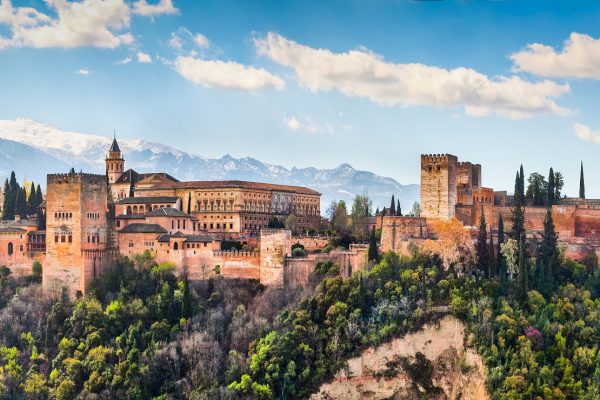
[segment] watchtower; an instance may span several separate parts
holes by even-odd
[[[428,155],[421,155],[421,201],[422,217],[448,220],[454,217],[457,198],[457,169],[458,161],[456,156],[448,154],[430,154]]]
[[[112,246],[107,211],[107,191],[106,176],[102,175],[79,173],[51,174],[47,176],[46,217],[46,258],[43,270],[43,288],[46,293],[59,293],[65,286],[71,295],[79,291],[84,294],[92,278],[102,273],[109,260]]]
[[[106,172],[108,179],[109,184],[113,183],[123,174],[124,170],[124,166],[125,161],[122,157],[121,151],[115,137],[109,150],[105,161],[106,165]]]

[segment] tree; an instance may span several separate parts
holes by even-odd
[[[421,214],[421,210],[420,205],[418,202],[414,202],[411,210],[409,213],[410,216],[416,217],[420,217]]]
[[[364,235],[365,239],[368,234],[368,227],[364,231],[358,232],[358,228],[366,226],[366,218],[370,215],[370,211],[372,207],[372,202],[369,197],[365,190],[362,195],[355,195],[352,206],[351,217],[354,232]]]
[[[181,313],[181,317],[187,319],[192,316],[192,309],[191,298],[187,274],[183,278],[182,287],[183,285],[182,292]]]
[[[525,197],[525,182],[523,165],[521,164],[520,168],[519,177],[519,183],[520,181],[519,188],[519,192],[523,200]]]
[[[3,220],[8,220],[13,218],[10,218],[10,200],[11,192],[8,179],[6,179],[4,184],[3,195]]]
[[[335,210],[333,214],[332,225],[333,229],[339,232],[344,232],[348,230],[349,224],[349,219],[346,205],[345,201],[341,200],[336,204]]]
[[[556,192],[555,181],[555,174],[553,168],[551,167],[549,171],[547,187],[547,195],[546,193],[547,200],[547,204],[550,206],[554,205],[556,202],[555,196]]]
[[[580,174],[580,179],[579,196],[581,199],[585,199],[585,191],[584,174],[583,165],[581,161]]]
[[[370,236],[368,252],[368,261],[373,261],[378,262],[379,260],[379,256],[377,244],[377,240],[374,226],[371,231]]]
[[[30,188],[29,195],[27,199],[27,206],[28,214],[33,216],[36,212],[37,206],[37,197],[36,188],[33,182],[32,181]]]
[[[512,225],[510,233],[511,238],[519,243],[524,242],[525,240],[525,214],[523,200],[524,200],[518,192],[516,192],[514,198],[514,206],[512,210]],[[518,175],[517,178],[516,186],[518,190],[520,183],[520,178]]]
[[[496,254],[497,254],[497,271],[501,278],[501,282],[504,282],[506,278],[506,273],[504,260],[503,256],[501,252],[501,248],[505,241],[504,236],[504,225],[502,216],[499,212],[498,221],[498,238]]]
[[[558,236],[555,231],[551,209],[549,208],[546,213],[546,216],[544,222],[544,229],[541,240],[539,251],[539,271],[540,271],[538,284],[544,294],[549,294],[553,290],[554,284],[553,280],[558,272],[558,269],[560,253],[558,247]]]
[[[491,227],[491,223],[490,226],[490,231],[489,250],[488,255],[489,253],[488,270],[488,277],[491,278],[496,276],[497,274],[497,266],[495,253],[495,249],[493,237],[493,233]]]
[[[484,212],[483,206],[482,204],[480,218],[476,249],[477,265],[478,269],[484,274],[488,274],[489,270],[489,256],[487,238],[487,227]]]
[[[519,243],[519,257],[518,264],[519,262],[518,277],[519,282],[517,295],[519,299],[522,303],[525,302],[529,289],[529,285],[528,276],[529,274],[526,261],[524,255],[524,244],[522,238]]]
[[[525,198],[531,200],[532,200],[534,206],[542,206],[546,204],[547,199],[548,187],[548,183],[543,175],[535,172],[529,176],[528,181],[528,185]]]
[[[390,214],[391,216],[395,216],[396,214],[396,208],[394,195],[392,195],[390,209]]]
[[[558,202],[561,197],[563,186],[564,188],[564,178],[561,172],[559,171],[555,171],[554,174],[554,184],[555,188],[554,199]]]
[[[402,216],[402,212],[400,202],[398,198],[397,200],[396,211],[396,215],[398,216]]]

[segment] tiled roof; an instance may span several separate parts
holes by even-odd
[[[132,169],[129,169],[124,172],[119,177],[115,182],[115,184],[130,183],[136,184],[138,182],[149,177],[154,176],[161,176],[172,182],[179,182],[177,179],[166,173],[162,172],[140,173]]]
[[[144,215],[148,216],[146,217],[162,216],[183,217],[192,217],[188,214],[184,213],[181,211],[177,209],[170,207],[162,207],[164,208],[159,208],[150,212]]]
[[[111,146],[109,150],[111,152],[120,152],[120,149],[116,140],[116,138],[114,138],[114,139]]]
[[[141,204],[162,203],[168,203],[172,204],[177,202],[179,198],[175,196],[159,196],[157,197],[129,197],[119,200],[116,204]]]
[[[173,189],[239,189],[237,188],[256,190],[279,191],[310,195],[320,195],[320,193],[312,189],[306,187],[266,183],[234,180],[226,180],[222,181],[198,181],[176,182],[166,182],[160,183],[148,189],[137,189],[140,190]]]
[[[21,233],[26,232],[26,230],[21,228],[15,227],[0,227],[0,232],[7,233]]]
[[[166,230],[157,224],[135,223],[126,226],[119,232],[124,233],[166,233]]]

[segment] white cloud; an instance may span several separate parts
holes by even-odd
[[[133,41],[133,37],[127,30],[130,23],[130,10],[123,0],[85,0],[78,2],[70,2],[62,0],[46,0],[47,7],[55,13],[57,17],[52,17],[29,7],[19,7],[13,8],[10,0],[3,0],[0,5],[0,24],[9,25],[11,36],[0,36],[0,49],[9,47],[62,48],[71,48],[87,46],[106,48],[114,48]]]
[[[138,63],[152,63],[152,60],[149,54],[141,51],[138,51],[136,55]]]
[[[121,60],[116,61],[114,64],[115,65],[125,65],[131,63],[133,61],[132,57],[129,57],[129,56]]]
[[[400,105],[404,106],[419,105],[442,107],[464,106],[466,114],[481,116],[494,113],[511,118],[523,118],[542,113],[564,115],[568,115],[571,111],[556,104],[555,98],[570,90],[569,84],[561,85],[551,81],[531,82],[516,76],[491,78],[472,69],[461,67],[450,70],[421,64],[396,64],[387,62],[381,57],[365,49],[352,50],[344,53],[335,53],[327,49],[317,49],[299,44],[280,35],[271,32],[264,38],[255,38],[255,44],[258,54],[265,56],[277,63],[294,69],[300,84],[312,92],[327,91],[335,89],[348,96],[366,98],[378,104],[387,106]]]
[[[300,121],[294,116],[290,117],[284,117],[284,123],[288,128],[289,129],[293,131],[299,130],[301,126]]]
[[[262,68],[256,68],[231,61],[211,60],[204,60],[188,56],[178,56],[175,61],[174,65],[176,71],[186,79],[203,86],[246,91],[258,91],[269,88],[274,88],[281,91],[285,86],[285,82],[279,77],[270,73]]]
[[[197,47],[203,50],[207,49],[212,45],[207,37],[200,33],[194,34],[189,30],[181,26],[176,32],[172,32],[170,37],[169,44],[172,48],[180,52],[184,50],[184,48],[191,47]],[[194,54],[193,49],[190,53]]]
[[[600,130],[596,131],[593,130],[589,127],[583,124],[575,123],[573,126],[575,133],[579,139],[585,141],[589,141],[596,144],[600,144]]]
[[[82,68],[78,70],[77,69],[76,74],[78,74],[84,76],[89,76],[91,72],[88,68]]]
[[[154,4],[150,4],[145,0],[139,0],[133,3],[133,13],[144,16],[155,16],[163,14],[174,14],[178,13],[178,9],[174,7],[172,0],[161,0]]]
[[[284,124],[290,131],[300,131],[311,135],[324,134],[334,135],[336,132],[335,128],[331,124],[327,123],[322,124],[316,122],[310,117],[307,116],[305,117],[287,116],[282,119]],[[345,129],[349,128],[346,125]]]
[[[203,48],[207,48],[210,46],[210,42],[207,37],[199,33],[194,36],[194,41],[198,47]]]
[[[512,54],[510,57],[514,64],[514,69],[518,71],[526,71],[540,76],[551,77],[563,77],[600,79],[600,39],[595,39],[588,35],[573,32],[564,44],[564,47],[560,53],[553,47],[537,43],[530,44],[522,51]]]

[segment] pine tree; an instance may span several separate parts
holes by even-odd
[[[585,189],[584,176],[583,165],[581,161],[580,177],[580,181],[579,196],[581,199],[585,199]]]
[[[550,207],[556,203],[555,194],[555,176],[553,168],[551,166],[549,173],[548,179],[547,196],[547,202]]]
[[[392,195],[390,209],[390,214],[391,216],[395,216],[396,215],[395,204],[395,200],[394,195]]]
[[[373,261],[378,262],[379,260],[379,255],[377,245],[377,241],[376,237],[375,228],[373,227],[371,231],[369,243],[368,256],[368,261]]]
[[[487,238],[487,227],[484,213],[483,204],[481,207],[481,214],[479,224],[479,228],[476,248],[477,264],[478,269],[484,274],[488,274],[489,270],[489,256]]]
[[[399,199],[397,199],[396,214],[398,216],[402,216],[402,215],[401,207]]]

